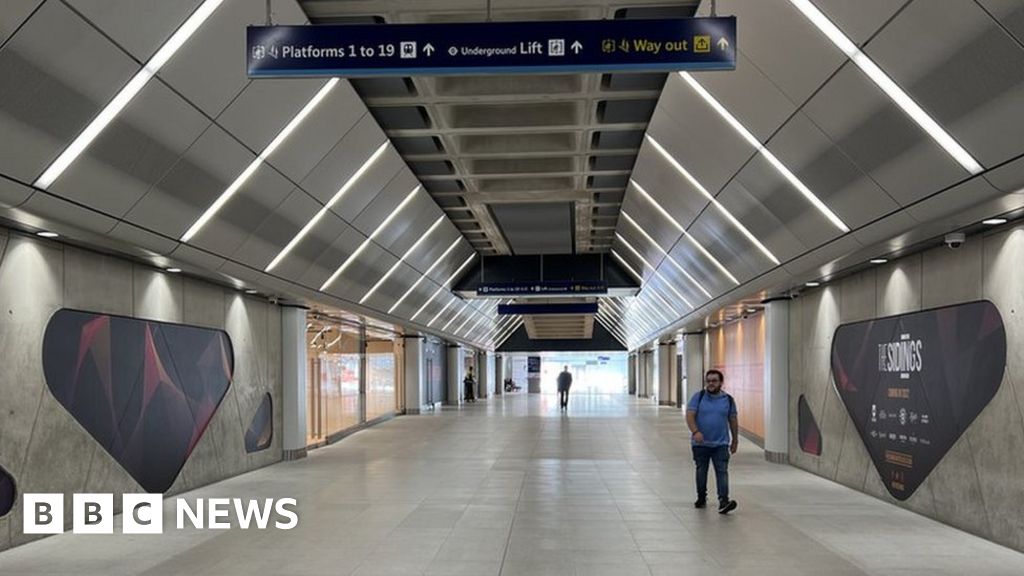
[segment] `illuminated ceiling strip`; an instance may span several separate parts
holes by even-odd
[[[654,276],[661,279],[673,292],[676,296],[686,303],[691,309],[694,308],[693,304],[674,287],[670,281],[660,274],[654,266],[640,253],[620,234],[616,232],[615,236],[646,266],[652,270]]]
[[[520,316],[517,320],[503,336],[496,341],[495,348],[499,347],[518,330],[518,328],[522,326],[523,320]]]
[[[612,250],[611,253],[635,278],[637,278],[642,287],[644,280],[643,276],[636,271],[623,257],[616,252],[617,251]]]
[[[335,194],[313,217],[285,247],[275,257],[267,266],[264,271],[269,272],[281,262],[301,241],[327,213],[382,155],[388,146],[388,141],[384,141],[376,150],[345,183]]]
[[[679,75],[738,133],[771,163],[781,175],[785,178],[823,215],[835,226],[843,232],[849,232],[849,227],[805,185],[733,115],[691,75],[682,70]]]
[[[427,278],[434,268],[441,264],[462,239],[461,235],[456,238],[439,258],[434,261],[424,274],[420,276],[417,280],[391,307],[388,311],[389,314],[393,312],[415,289],[423,280]]]
[[[653,206],[658,210],[660,214],[672,224],[683,235],[707,258],[722,272],[733,282],[738,285],[739,281],[711,254],[668,213],[648,192],[634,180],[629,181],[639,193]]]
[[[610,331],[619,335],[620,336],[620,340],[624,345],[628,339],[629,340],[626,333],[622,329],[620,325],[622,323],[616,321],[616,319],[608,313],[607,309],[601,308],[597,314],[596,318],[605,320],[605,327]]]
[[[37,188],[48,189],[62,174],[91,144],[134,98],[161,68],[189,39],[221,4],[224,0],[206,0],[185,21],[86,127],[48,167],[34,183]]]
[[[477,328],[480,324],[486,317],[482,316],[478,316],[473,322],[468,325],[467,330],[464,336],[468,338],[470,334],[472,334],[475,328]],[[455,334],[458,335],[460,330],[456,330]]]
[[[649,317],[642,307],[638,298],[630,302],[626,309],[624,316],[624,319],[628,320],[632,319],[637,320],[649,330],[656,330],[659,326],[658,322]]]
[[[380,286],[397,270],[401,263],[405,261],[433,232],[444,220],[445,216],[441,215],[428,230],[407,250],[403,254],[399,259],[358,302],[362,304],[371,297]]]
[[[270,143],[222,193],[214,202],[192,225],[181,237],[182,242],[189,242],[226,204],[233,197],[264,162],[285,140],[334,87],[339,79],[332,79],[315,95]]]
[[[681,174],[736,228],[768,258],[776,265],[780,264],[779,259],[737,219],[687,170],[658,142],[648,134],[646,140]]]
[[[438,294],[448,286],[454,279],[475,257],[477,253],[473,252],[463,263],[448,279],[445,283],[441,285],[410,319],[410,321],[414,320]]]
[[[676,259],[659,245],[638,223],[623,210],[620,214],[647,239],[672,265],[688,279],[710,299],[713,299],[712,294],[704,288],[702,284],[686,271]]]
[[[799,10],[838,48],[860,68],[875,84],[879,88],[940,146],[966,170],[973,175],[981,173],[984,169],[977,160],[948,133],[869,57],[865,54],[824,14],[809,0],[790,0],[791,4]]]
[[[667,325],[675,320],[666,314],[661,307],[655,306],[649,299],[645,299],[641,296],[638,300],[638,304],[639,310],[648,312],[655,321],[655,325],[660,329],[663,325]],[[657,296],[657,292],[651,291],[651,294]],[[664,324],[656,322],[659,318]],[[665,303],[666,307],[671,308],[666,301]]]
[[[656,298],[668,307],[668,309],[680,315],[683,312],[677,312],[673,304],[669,302],[667,298],[658,290],[658,286],[654,283],[650,283],[647,288]],[[689,305],[689,308],[692,309],[692,305]],[[684,308],[684,313],[686,310]]]
[[[468,307],[468,303],[464,302],[463,305],[463,309],[456,312],[453,315],[444,325],[441,329],[442,332],[446,332],[450,325],[464,312],[466,307]]]
[[[458,301],[457,299],[453,298],[428,322],[427,327],[431,327],[444,312],[454,303]]]
[[[414,198],[417,193],[422,187],[416,186],[395,209],[392,210],[384,220],[342,264],[320,288],[320,291],[325,291],[359,256],[363,251],[376,237]]]
[[[611,334],[619,343],[625,347],[629,347],[626,343],[625,339],[609,326],[607,322],[600,316],[596,316],[595,320]]]

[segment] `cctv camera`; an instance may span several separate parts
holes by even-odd
[[[952,249],[957,249],[961,247],[964,243],[966,239],[965,234],[961,233],[950,233],[945,236],[944,241],[947,246]]]

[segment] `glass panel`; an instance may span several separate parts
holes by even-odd
[[[396,405],[396,367],[393,341],[389,339],[368,339],[366,346],[367,370],[366,401],[366,419],[370,420],[394,412]]]
[[[357,329],[332,323],[315,322],[310,324],[307,333],[309,339],[307,354],[309,366],[307,390],[308,394],[307,405],[308,439],[310,444],[319,444],[332,435],[360,424],[359,388],[360,374],[360,338]]]

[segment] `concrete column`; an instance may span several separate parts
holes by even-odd
[[[493,356],[486,352],[480,351],[477,356],[477,360],[478,398],[483,399],[487,398],[489,394],[490,384],[493,373],[491,363]]]
[[[425,364],[423,356],[423,350],[424,340],[422,336],[414,335],[403,336],[403,357],[405,405],[405,414],[412,415],[421,413],[425,391]]]
[[[649,398],[651,394],[650,389],[650,385],[652,362],[653,358],[650,350],[640,350],[640,354],[638,359],[639,363],[638,378],[638,398]]]
[[[504,371],[504,357],[500,355],[495,355],[494,358],[495,367],[494,372],[494,393],[496,397],[502,395],[504,387],[504,380],[505,376]]]
[[[657,352],[658,354],[658,404],[664,406],[674,406],[673,395],[673,390],[676,380],[676,347],[674,342],[660,342]]]
[[[788,462],[788,429],[789,371],[788,355],[789,349],[789,299],[779,299],[767,302],[765,310],[766,322],[764,377],[764,427],[765,431],[764,446],[766,459],[773,462],[782,463]]]
[[[627,369],[627,373],[628,395],[637,395],[637,353],[631,353],[628,356]]]
[[[283,387],[282,410],[282,422],[283,456],[286,461],[305,457],[307,441],[307,358],[306,329],[306,308],[286,306],[282,308],[282,381]]]
[[[464,368],[462,356],[462,350],[460,346],[449,344],[447,350],[447,362],[448,394],[447,405],[458,406],[461,402],[463,396],[462,383],[464,376]]]
[[[703,388],[704,368],[704,338],[702,333],[689,333],[684,335],[683,345],[684,363],[686,374],[686,380],[683,392],[682,404],[685,405],[693,395]]]

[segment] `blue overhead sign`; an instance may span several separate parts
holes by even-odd
[[[412,24],[277,26],[250,26],[247,31],[248,73],[250,77],[378,76],[387,75],[616,71],[734,70],[736,57],[736,17],[645,20],[604,20]]]
[[[497,311],[499,315],[563,315],[596,314],[598,311],[598,303],[547,303],[545,304],[500,304]]]
[[[583,295],[606,294],[608,290],[607,283],[602,281],[583,282],[563,281],[553,281],[549,282],[517,283],[485,284],[477,285],[476,294],[480,296],[490,296],[494,297],[511,296],[523,296]]]

